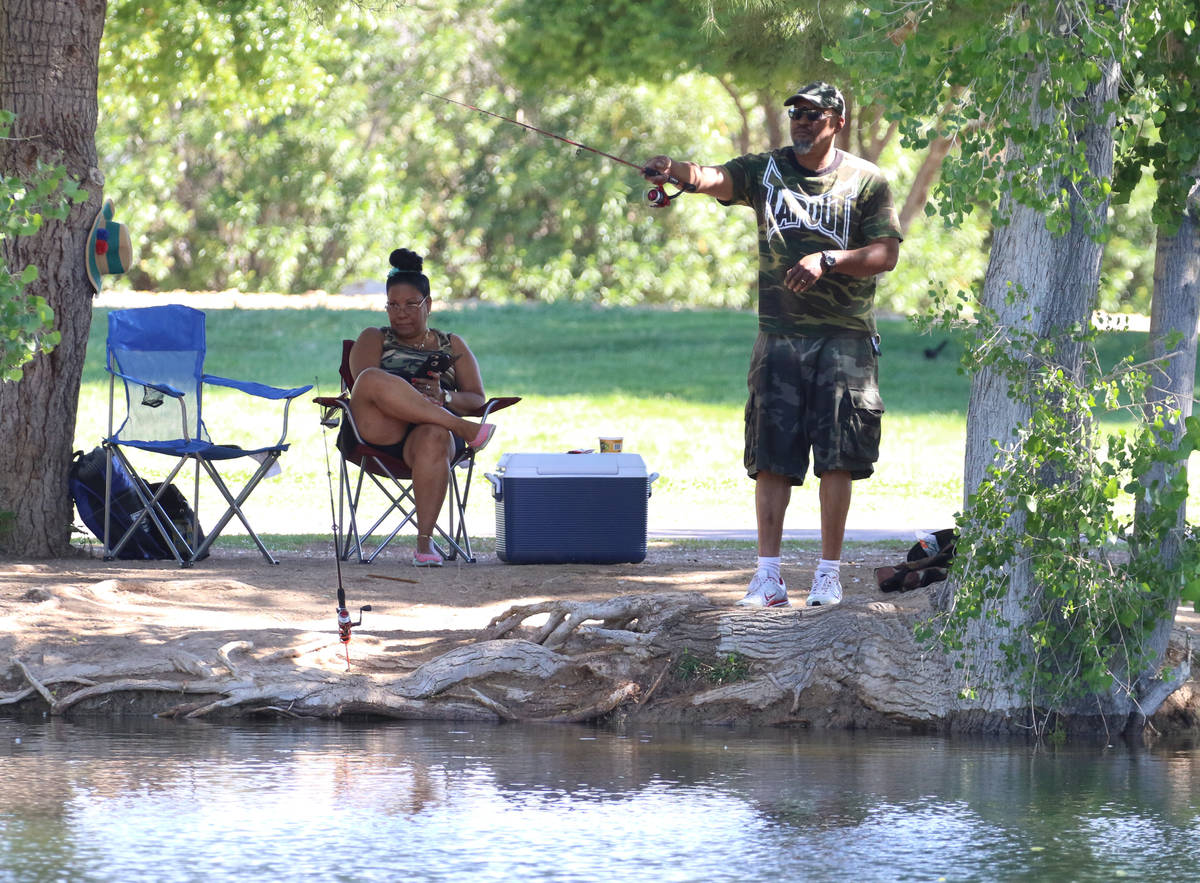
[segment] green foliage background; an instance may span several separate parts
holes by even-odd
[[[30,181],[0,174],[0,382],[19,380],[24,365],[38,353],[51,350],[61,341],[61,333],[53,328],[53,312],[45,298],[27,292],[26,288],[39,278],[40,271],[37,265],[11,266],[6,245],[19,237],[36,235],[47,219],[65,219],[70,202],[88,196],[67,174],[64,166],[52,166],[39,162]],[[8,137],[15,117],[10,111],[0,110],[0,140]]]
[[[557,133],[638,164],[659,151],[716,164],[749,148],[766,150],[783,91],[817,75],[848,83],[853,57],[836,67],[822,58],[854,8],[840,3],[783,14],[763,4],[712,14],[707,3],[667,0],[612,5],[542,1],[328,4],[321,13],[278,0],[112,0],[102,48],[99,147],[108,195],[136,237],[138,265],[120,284],[148,290],[336,291],[361,279],[381,281],[390,248],[406,244],[428,255],[441,296],[495,301],[533,300],[744,308],[752,303],[755,277],[752,216],[701,198],[682,197],[669,210],[650,209],[638,171],[422,93],[446,95]],[[879,295],[881,308],[900,313],[927,310],[932,287],[972,287],[982,277],[990,223],[977,212],[955,231],[925,219],[910,229],[899,269],[886,278]],[[1102,307],[1146,311],[1151,268],[1151,195],[1122,207]],[[879,161],[894,176],[898,200],[906,195],[924,153],[892,144]]]

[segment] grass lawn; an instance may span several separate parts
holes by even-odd
[[[752,313],[590,307],[578,305],[436,307],[430,324],[462,335],[479,358],[489,395],[523,395],[523,402],[497,416],[498,436],[481,456],[471,494],[468,523],[473,536],[494,536],[494,506],[485,477],[503,452],[551,452],[596,447],[600,434],[623,435],[626,451],[641,454],[649,471],[659,473],[649,505],[649,530],[725,530],[753,528],[753,486],[741,466],[745,373],[757,323]],[[317,390],[296,400],[289,418],[290,449],[280,461],[284,474],[265,480],[246,507],[251,522],[260,533],[327,536],[332,520],[326,449],[336,468],[336,452],[320,427],[312,395],[336,393],[340,341],[385,320],[380,296],[363,308],[310,307],[299,297],[294,308],[208,309],[208,373],[287,387],[314,384]],[[934,360],[923,353],[941,340],[919,335],[905,320],[882,321],[881,387],[886,405],[881,461],[873,479],[857,483],[848,528],[910,531],[950,526],[961,502],[968,379],[957,372],[960,345],[952,339]],[[108,381],[103,367],[107,309],[95,309],[80,400],[75,447],[86,450],[98,444],[108,425]],[[276,412],[251,411],[240,393],[214,389],[204,398],[205,419],[214,438],[248,446],[278,430]],[[796,489],[785,529],[814,529],[819,527],[815,483]],[[211,523],[224,508],[202,481],[201,524]],[[1113,352],[1135,350],[1144,334],[1110,331]],[[160,301],[194,303],[192,296],[179,294]],[[166,460],[149,454],[149,475]],[[190,481],[177,483],[190,496]],[[225,533],[242,532],[235,521]]]

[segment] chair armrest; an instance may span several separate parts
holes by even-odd
[[[207,374],[203,374],[202,381],[207,384],[235,389],[250,395],[276,401],[283,400],[281,433],[276,445],[281,446],[285,443],[288,426],[288,417],[291,403],[296,397],[313,388],[312,385],[287,389],[279,388],[250,381],[240,381]]]
[[[109,373],[126,381],[152,389],[175,398],[180,399],[184,397],[184,393],[176,388],[166,384],[155,383],[116,371],[109,369]]]
[[[486,402],[482,408],[467,416],[475,416],[485,420],[491,413],[511,406],[521,401],[521,397],[493,397]]]
[[[312,389],[312,385],[288,389],[279,388],[251,381],[240,381],[207,374],[203,374],[202,380],[208,384],[236,389],[251,395],[274,400],[294,398]]]
[[[340,415],[344,415],[352,423],[352,417],[348,400],[343,396],[317,396],[312,401],[322,409],[320,420],[321,426],[336,427],[340,424]]]

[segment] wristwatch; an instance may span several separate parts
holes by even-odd
[[[822,251],[820,255],[820,264],[824,273],[834,268],[836,264],[836,260],[832,254],[828,251]]]
[[[444,405],[448,407],[451,404],[452,394],[450,390],[445,390],[443,393],[443,401]]]

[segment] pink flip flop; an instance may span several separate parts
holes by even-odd
[[[470,447],[477,452],[483,450],[490,441],[496,430],[496,425],[485,423],[481,425],[477,434],[469,443]]]

